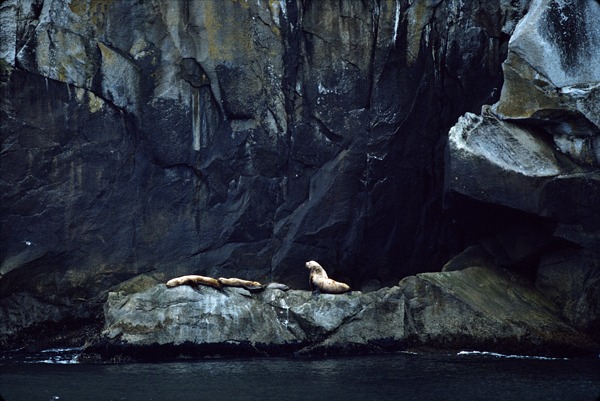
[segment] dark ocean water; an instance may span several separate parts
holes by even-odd
[[[400,353],[383,355],[320,359],[280,358],[197,360],[181,362],[109,365],[77,364],[75,353],[62,351],[48,352],[17,360],[3,359],[0,368],[0,394],[7,401],[163,400],[317,400],[338,401],[361,400],[559,400],[600,400],[600,359],[542,359],[515,357],[479,353],[423,354]]]

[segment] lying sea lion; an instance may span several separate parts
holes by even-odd
[[[266,287],[266,289],[275,289],[283,291],[288,291],[289,289],[290,288],[286,285],[281,283],[273,282],[271,283],[269,283]]]
[[[309,282],[314,291],[332,294],[341,294],[350,291],[350,287],[346,284],[329,278],[326,272],[320,264],[315,261],[308,261],[305,265],[310,271]]]
[[[209,286],[214,288],[221,289],[222,287],[221,283],[219,280],[209,277],[197,275],[187,275],[179,277],[169,280],[165,285],[170,288],[182,285],[192,285],[190,286],[198,285],[202,285]]]
[[[247,280],[236,278],[221,278],[223,277],[217,279],[222,285],[236,287],[242,287],[250,291],[259,291],[264,289],[264,287],[261,283],[254,281]]]

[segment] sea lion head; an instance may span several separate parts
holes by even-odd
[[[317,276],[328,277],[326,272],[324,269],[318,262],[312,260],[305,263],[306,269],[307,267],[310,271],[311,276]]]
[[[306,268],[307,268],[310,270],[322,269],[321,265],[315,261],[312,260],[305,263]]]

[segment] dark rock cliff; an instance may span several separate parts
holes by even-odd
[[[509,39],[530,2],[494,0],[480,2],[379,0],[278,1],[214,0],[181,1],[9,0],[0,4],[2,75],[2,123],[0,315],[2,341],[36,323],[82,320],[98,321],[109,291],[143,289],[171,277],[191,273],[284,282],[296,289],[308,289],[305,260],[318,259],[334,277],[349,282],[355,289],[393,285],[406,275],[439,270],[448,260],[470,244],[488,244],[486,251],[502,267],[520,268],[534,280],[540,265],[539,288],[554,291],[552,271],[564,260],[587,260],[586,276],[597,277],[598,213],[589,224],[575,224],[597,201],[597,179],[548,181],[548,191],[535,195],[545,199],[558,197],[563,181],[569,188],[559,201],[525,208],[493,196],[479,196],[477,185],[463,191],[451,178],[455,172],[465,185],[478,170],[477,164],[462,163],[446,148],[449,129],[467,112],[479,114],[482,105],[498,102],[497,118],[524,119],[538,129],[569,119],[581,132],[560,132],[556,144],[564,152],[581,142],[590,145],[568,160],[589,175],[598,165],[598,112],[569,108],[567,113],[552,113],[558,107],[546,107],[537,120],[507,106],[522,99],[503,84],[502,62],[507,58]],[[564,58],[569,65],[598,51],[597,35]],[[521,190],[522,180],[508,177],[496,192],[512,198],[511,189]],[[597,324],[597,317],[566,306],[585,325]],[[572,13],[596,12],[597,3],[583,1]],[[500,246],[516,230],[521,247]],[[589,27],[582,23],[567,30],[586,33]],[[576,192],[579,209],[572,209],[569,194]],[[573,298],[576,288],[560,292],[565,300]],[[574,86],[574,82],[556,82],[556,87]],[[578,70],[570,75],[588,77]]]

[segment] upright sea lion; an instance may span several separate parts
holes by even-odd
[[[202,284],[200,285],[210,286],[219,289],[223,288],[219,280],[209,277],[202,276],[198,275],[187,275],[179,277],[169,280],[165,285],[170,288],[182,285],[195,285]]]
[[[350,287],[346,284],[329,278],[326,272],[320,264],[315,261],[309,261],[304,265],[310,270],[309,281],[313,290],[317,290],[323,293],[340,294],[350,291]]]
[[[217,279],[222,285],[236,287],[242,287],[250,291],[259,291],[264,289],[264,286],[260,283],[256,281],[253,281],[236,278],[221,278],[223,277]]]

